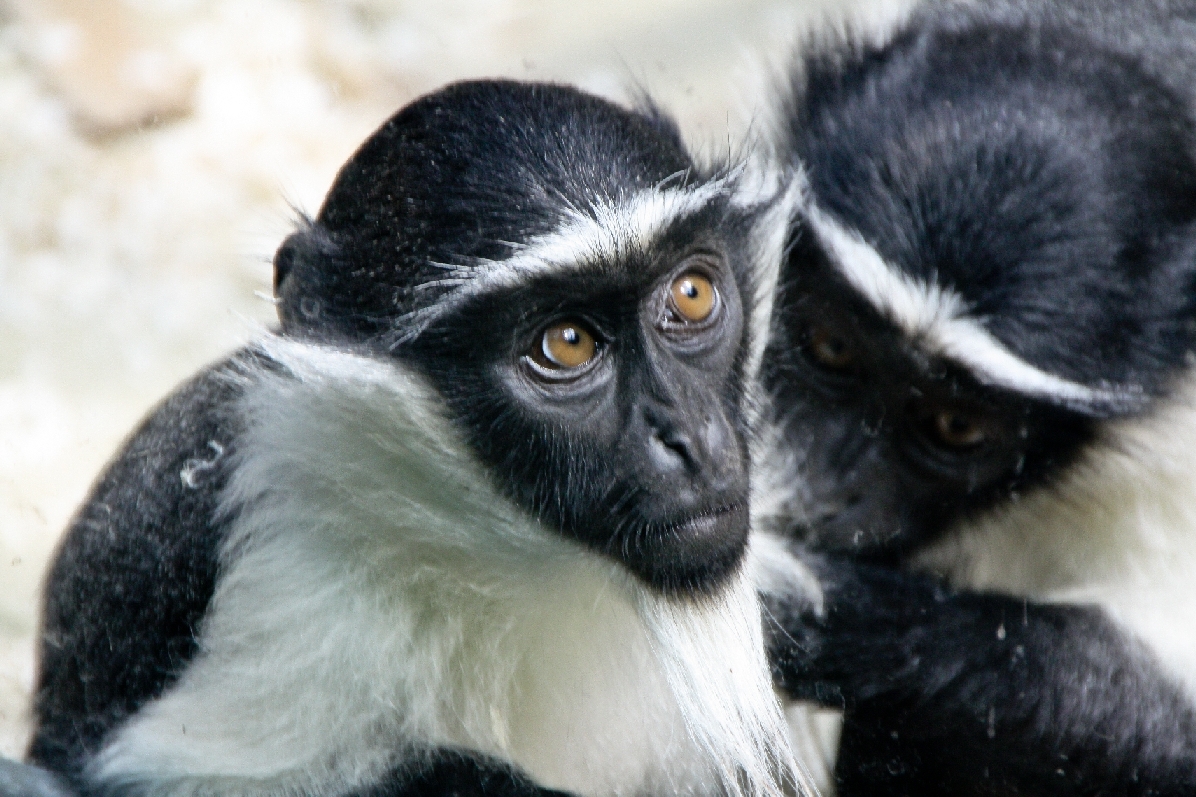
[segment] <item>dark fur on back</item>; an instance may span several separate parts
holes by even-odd
[[[109,730],[172,685],[197,651],[197,628],[210,600],[217,576],[217,550],[224,528],[215,511],[240,421],[229,411],[240,392],[231,361],[206,370],[167,399],[131,436],[126,452],[102,474],[66,533],[47,579],[34,709],[38,721],[28,756],[32,761],[73,777]]]

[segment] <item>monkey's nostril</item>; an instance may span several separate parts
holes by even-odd
[[[700,467],[699,452],[695,439],[682,424],[678,423],[673,413],[664,407],[649,405],[642,408],[642,417],[650,437],[648,446],[652,463],[660,472],[671,472],[682,469],[694,472]]]
[[[688,459],[692,457],[692,441],[688,435],[675,430],[672,430],[668,432],[660,435],[662,442],[668,447],[672,449]]]
[[[673,428],[656,429],[653,434],[652,447],[654,460],[662,470],[671,470],[679,468],[694,470],[697,465],[692,439],[688,435]]]

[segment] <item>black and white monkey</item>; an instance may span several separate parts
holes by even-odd
[[[762,528],[793,535],[819,572],[825,590],[820,614],[773,603],[783,630],[772,639],[778,674],[790,694],[845,708],[836,779],[840,795],[1196,795],[1196,45],[1196,2],[1081,0],[926,5],[883,40],[832,38],[815,43],[797,67],[780,129],[779,151],[807,195],[792,223],[764,376],[773,403],[756,509]]]
[[[673,125],[655,112],[630,112],[567,87],[494,81],[456,84],[410,104],[380,128],[342,168],[317,217],[282,243],[274,263],[281,330],[187,382],[148,417],[102,475],[69,530],[48,578],[30,760],[67,777],[87,795],[531,795],[559,789],[588,794],[779,794],[799,781],[769,673],[748,542],[748,430],[753,376],[762,355],[772,287],[763,264],[778,259],[784,227],[741,171],[703,171],[690,160]],[[801,567],[769,558],[774,579]]]

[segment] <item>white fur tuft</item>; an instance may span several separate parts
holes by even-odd
[[[639,591],[640,614],[657,648],[668,686],[677,700],[690,735],[707,760],[715,764],[719,778],[731,795],[775,794],[778,777],[792,786],[810,790],[812,783],[795,760],[789,746],[787,730],[765,661],[760,607],[752,576],[741,572],[730,589],[695,602],[672,600],[644,590]],[[715,653],[711,645],[725,646]]]
[[[841,710],[823,708],[812,702],[798,701],[785,701],[784,711],[791,751],[801,769],[810,790],[823,794],[834,794],[833,775],[843,717]],[[791,550],[783,538],[754,524],[748,558],[748,568],[757,592],[782,598],[788,603],[804,603],[812,616],[820,616],[824,611],[824,596],[817,577]],[[753,514],[757,502],[753,498]]]
[[[751,386],[759,387],[756,377],[762,364],[765,351],[769,342],[773,308],[781,268],[789,235],[789,224],[806,195],[805,181],[796,179],[786,181],[783,189],[757,165],[746,170],[744,182],[753,189],[741,191],[741,196],[748,196],[760,206],[766,208],[756,223],[752,244],[751,261],[754,265],[755,294],[751,299],[752,310],[749,320],[750,347],[745,365],[746,382]],[[753,396],[757,403],[748,405],[758,411],[762,398]],[[752,415],[747,419],[752,426],[756,425],[759,418]],[[746,205],[749,199],[740,200]]]

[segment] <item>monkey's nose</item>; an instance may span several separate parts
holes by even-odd
[[[682,428],[673,420],[648,410],[644,412],[647,425],[652,434],[648,444],[649,456],[655,470],[662,473],[669,473],[679,471],[694,473],[700,470],[700,460],[693,435]]]
[[[741,480],[743,473],[742,457],[735,442],[734,432],[723,413],[709,409],[678,409],[648,406],[643,409],[642,417],[647,435],[647,458],[654,472],[663,477],[681,478],[677,489],[701,484],[701,489],[726,490]]]

